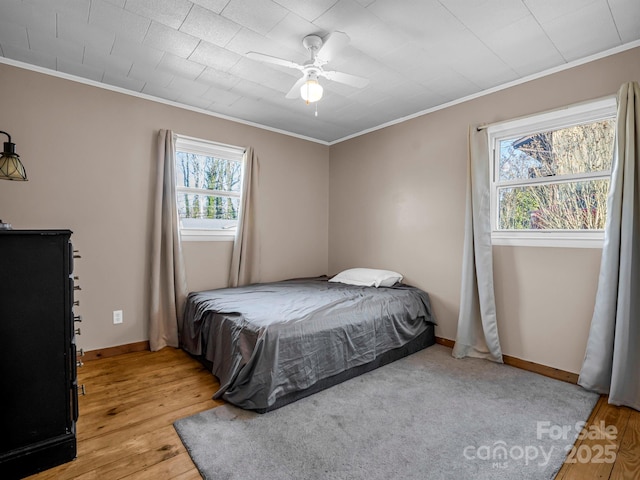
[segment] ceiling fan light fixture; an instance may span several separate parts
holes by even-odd
[[[301,86],[300,93],[302,98],[307,104],[317,102],[322,98],[323,94],[323,87],[319,83],[317,79],[311,77]]]
[[[317,35],[307,35],[303,40],[303,46],[310,52],[310,59],[301,64],[288,60],[256,52],[247,52],[246,57],[259,61],[299,70],[302,74],[285,95],[286,99],[297,99],[299,94],[307,104],[315,103],[323,98],[323,88],[318,79],[322,77],[327,80],[358,88],[363,88],[369,83],[368,79],[342,72],[324,70],[323,66],[327,64],[335,54],[348,44],[349,38],[345,33],[336,31],[322,38]]]

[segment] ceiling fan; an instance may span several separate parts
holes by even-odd
[[[318,81],[319,77],[358,88],[363,88],[369,83],[369,79],[341,72],[324,70],[323,66],[329,62],[335,54],[347,45],[350,40],[346,33],[335,31],[324,39],[317,35],[309,35],[303,38],[302,44],[310,53],[310,59],[301,65],[295,62],[256,52],[248,52],[246,57],[257,60],[299,70],[304,74],[293,86],[286,95],[286,98],[296,98],[299,94],[307,104],[316,102],[322,98],[323,89]]]

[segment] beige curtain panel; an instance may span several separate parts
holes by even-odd
[[[149,334],[150,347],[153,352],[166,346],[179,347],[178,326],[181,322],[186,297],[188,293],[179,232],[179,221],[177,209],[175,183],[175,135],[170,130],[160,130],[158,137],[157,173],[151,245],[151,268]]]
[[[229,274],[228,287],[242,286],[257,281],[257,273],[254,266],[258,264],[257,252],[255,247],[257,244],[255,224],[255,200],[259,177],[258,166],[258,159],[254,152],[252,147],[248,147],[245,152],[243,163],[243,176],[241,206],[233,249]]]
[[[467,193],[460,307],[456,339],[452,355],[457,358],[472,357],[483,358],[502,363],[502,353],[498,335],[494,289],[490,215],[490,175],[491,161],[489,154],[487,130],[471,126],[469,133],[469,159],[467,181]]]
[[[640,86],[637,81],[623,84],[618,93],[617,100],[618,107],[615,145],[610,186],[607,202],[607,216],[597,293],[585,357],[578,382],[584,388],[609,395],[609,404],[628,406],[640,411],[640,174]]]

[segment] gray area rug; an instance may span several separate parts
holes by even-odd
[[[454,360],[449,348],[435,345],[427,349],[284,407],[262,415],[225,405],[177,421],[174,425],[204,479],[263,480],[294,480],[484,479],[552,479],[563,463],[567,452],[596,403],[598,396],[579,387],[508,366],[477,359]]]

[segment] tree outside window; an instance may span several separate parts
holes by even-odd
[[[500,141],[499,178],[501,183],[508,184],[510,180],[518,180],[527,178],[543,180],[540,184],[499,187],[499,229],[604,230],[606,215],[606,203],[613,150],[615,120],[606,120],[597,122]],[[574,177],[586,174],[603,174],[606,178],[591,178],[580,180]]]

